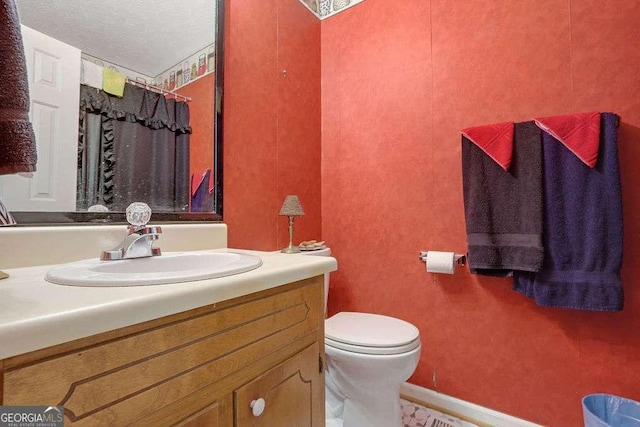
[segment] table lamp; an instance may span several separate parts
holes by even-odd
[[[289,220],[289,246],[281,250],[281,252],[286,253],[297,253],[301,250],[296,246],[293,245],[293,241],[294,219],[297,216],[304,216],[304,212],[297,196],[295,195],[287,195],[279,213],[280,216],[288,216]]]

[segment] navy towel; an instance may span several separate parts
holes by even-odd
[[[588,310],[611,311],[621,311],[623,306],[623,291],[620,275],[622,261],[623,231],[621,192],[617,146],[617,115],[610,113],[601,113],[599,157],[594,169],[589,168],[560,142],[547,133],[543,131],[544,193],[544,231],[543,236],[545,251],[543,270],[537,273],[514,272],[514,289],[532,298],[540,305]]]

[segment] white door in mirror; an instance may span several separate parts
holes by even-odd
[[[11,175],[0,177],[0,195],[10,211],[52,211],[63,212],[76,210],[76,191],[78,140],[78,130],[81,50],[22,25],[22,33],[26,56],[29,79],[29,93],[31,101],[30,116],[36,138],[38,156],[37,171],[30,177]]]

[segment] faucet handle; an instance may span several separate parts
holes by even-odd
[[[129,205],[126,210],[126,215],[127,221],[131,224],[132,228],[139,229],[145,226],[149,221],[151,217],[151,210],[149,206],[145,203],[141,202],[134,202]]]

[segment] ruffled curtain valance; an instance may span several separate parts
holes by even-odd
[[[95,114],[99,114],[117,120],[122,120],[132,123],[136,122],[151,129],[167,128],[172,131],[183,134],[192,132],[188,114],[182,114],[181,104],[160,94],[134,85],[126,84],[124,94],[122,98],[111,95],[103,91],[83,85],[80,88],[80,111],[87,111]]]

